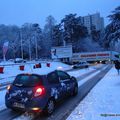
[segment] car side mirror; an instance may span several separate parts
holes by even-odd
[[[70,76],[70,78],[71,80],[75,80],[75,77],[74,76]]]

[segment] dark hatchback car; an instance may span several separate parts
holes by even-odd
[[[56,102],[60,101],[61,100],[67,96],[73,96],[77,95],[78,91],[78,85],[77,81],[75,77],[71,77],[70,75],[63,71],[58,70],[54,70],[56,71],[53,71],[44,75],[32,74],[21,74],[17,75],[15,79],[12,84],[8,87],[8,90],[5,97],[5,103],[7,107],[13,110],[33,111],[37,111],[41,112],[43,111],[48,114],[46,115],[51,115],[53,112],[54,111]]]

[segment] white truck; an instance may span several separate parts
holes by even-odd
[[[71,59],[72,62],[87,61],[112,61],[120,59],[116,57],[115,56],[120,54],[120,53],[113,51],[102,51],[100,52],[85,52],[77,53],[73,53],[73,55]]]

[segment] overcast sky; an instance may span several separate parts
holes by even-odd
[[[70,13],[77,13],[78,16],[84,16],[89,14],[93,14],[97,12],[100,12],[101,16],[105,18],[105,24],[108,24],[108,18],[106,18],[119,4],[120,6],[120,0],[0,0],[0,24],[4,24],[9,25],[9,24],[13,25],[13,24],[21,26],[23,24],[27,22],[32,23],[38,23],[43,27],[45,23],[45,20],[48,15],[52,15],[57,21],[59,23],[62,18],[66,15]]]

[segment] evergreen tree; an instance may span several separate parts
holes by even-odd
[[[100,31],[95,29],[97,28],[94,26],[92,26],[91,29],[91,36],[93,41],[98,42],[99,42],[100,38]]]
[[[44,27],[43,33],[44,39],[44,50],[45,52],[44,53],[47,58],[49,56],[50,58],[50,55],[51,51],[50,53],[51,49],[53,42],[52,44],[53,40],[53,29],[56,23],[56,21],[53,16],[51,16],[51,15],[46,18],[46,23]]]
[[[59,25],[55,25],[53,29],[53,35],[52,33],[53,37],[53,43],[52,41],[54,47],[55,46],[61,46],[63,44],[62,31],[60,23]]]
[[[105,38],[104,36],[105,44],[104,43],[105,47],[109,48],[113,48],[115,44],[116,41],[120,41],[120,6],[116,8],[115,9],[112,13],[112,14],[108,16],[111,22],[110,23],[106,28],[105,31]]]
[[[64,36],[64,40],[68,43],[74,43],[80,39],[81,37],[85,37],[87,33],[87,31],[86,27],[83,26],[80,21],[80,17],[76,17],[76,14],[68,14],[70,15],[66,15],[65,18],[64,17],[61,21],[61,23],[64,29],[63,36]]]

